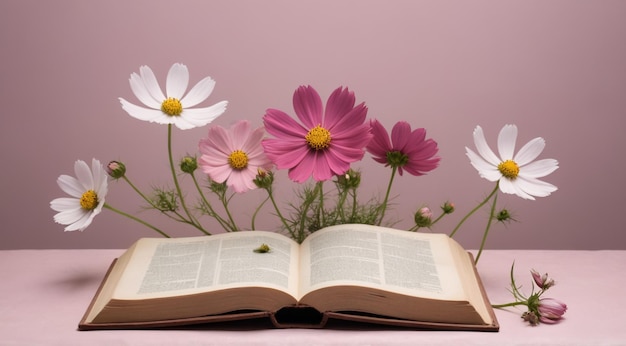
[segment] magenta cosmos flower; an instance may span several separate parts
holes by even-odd
[[[355,94],[346,88],[340,87],[332,92],[324,109],[320,96],[312,86],[301,86],[294,92],[293,103],[295,112],[302,125],[282,111],[269,108],[264,116],[265,130],[276,138],[263,140],[263,146],[267,155],[279,169],[289,169],[289,178],[296,182],[303,182],[312,176],[315,181],[323,181],[331,179],[335,175],[344,174],[349,168],[351,163],[362,159],[365,147],[372,137],[370,126],[366,121],[367,109],[363,102],[355,107]]]
[[[208,137],[200,140],[199,149],[202,155],[199,160],[199,164],[202,170],[213,180],[220,183],[227,182],[227,186],[233,188],[235,192],[240,193],[256,188],[254,181],[260,167],[265,170],[271,169],[272,163],[264,153],[261,143],[264,135],[264,130],[261,126],[253,131],[248,121],[243,120],[236,123],[228,129],[218,126],[209,127]]]
[[[419,128],[412,131],[410,126],[406,121],[401,121],[395,124],[391,133],[391,139],[382,124],[376,120],[371,120],[371,126],[374,137],[367,146],[367,150],[373,155],[373,159],[388,166],[397,167],[400,175],[402,175],[404,170],[413,175],[418,176],[423,175],[437,167],[440,160],[436,155],[438,151],[437,143],[432,139],[425,139],[426,131],[424,128]]]

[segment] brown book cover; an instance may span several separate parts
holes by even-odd
[[[347,325],[357,328],[362,328],[366,326],[375,326],[379,328],[388,327],[421,330],[442,330],[499,332],[499,324],[493,309],[490,304],[482,282],[475,266],[473,267],[484,299],[487,303],[493,323],[488,325],[482,324],[463,324],[416,321],[392,318],[355,312],[320,312],[310,307],[301,305],[285,307],[275,312],[267,311],[238,311],[224,314],[177,319],[139,322],[103,323],[87,323],[86,319],[117,259],[115,259],[109,268],[78,326],[80,331],[95,330],[147,329],[156,328],[179,328],[203,325],[224,326],[230,323],[249,322],[257,328],[263,328],[268,326],[278,328],[332,328],[336,326],[345,329]],[[474,255],[468,253],[472,260]]]

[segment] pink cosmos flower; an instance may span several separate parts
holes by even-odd
[[[539,300],[538,309],[539,315],[539,319],[542,323],[553,324],[559,321],[567,310],[567,305],[560,301],[553,298],[543,298]]]
[[[240,193],[256,188],[254,181],[259,168],[266,170],[272,169],[272,164],[263,151],[261,144],[264,133],[263,126],[252,131],[249,121],[242,120],[236,123],[228,129],[218,126],[214,126],[209,129],[207,138],[201,139],[199,143],[199,149],[202,155],[199,160],[199,164],[202,170],[213,180],[220,183],[227,182],[227,186],[233,188],[235,192]]]
[[[264,140],[262,144],[268,157],[275,163],[278,169],[289,169],[289,178],[296,182],[303,182],[312,176],[315,181],[323,181],[331,179],[335,175],[344,174],[350,168],[350,163],[360,160],[364,155],[363,149],[372,138],[370,127],[365,121],[367,109],[363,102],[355,107],[355,94],[346,88],[339,87],[332,92],[324,109],[320,96],[312,86],[301,86],[294,92],[293,103],[295,112],[302,125],[282,111],[269,108],[264,116],[264,122],[267,132],[277,138]]]
[[[425,139],[426,131],[424,128],[419,128],[412,131],[410,126],[406,121],[401,121],[395,124],[391,133],[391,140],[386,130],[381,123],[374,119],[371,123],[372,130],[374,137],[367,146],[367,150],[373,155],[373,159],[388,166],[397,167],[400,175],[402,175],[404,170],[413,175],[418,176],[423,175],[437,167],[440,160],[436,155],[438,151],[437,143],[432,139]]]

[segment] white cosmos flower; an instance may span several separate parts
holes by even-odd
[[[517,136],[517,127],[513,125],[505,125],[501,130],[498,137],[498,147],[499,157],[493,152],[487,143],[481,127],[477,126],[473,133],[474,141],[478,154],[466,147],[466,151],[471,163],[477,170],[480,176],[492,182],[499,181],[499,187],[502,192],[509,194],[515,194],[523,198],[533,200],[537,197],[545,197],[556,191],[557,187],[538,179],[546,176],[558,168],[558,161],[553,159],[545,159],[534,161],[541,153],[545,146],[544,138],[538,137],[533,139],[526,144],[515,154],[515,147]]]
[[[208,76],[199,82],[185,95],[189,80],[189,73],[186,66],[176,62],[169,70],[166,81],[166,96],[162,91],[152,70],[147,66],[140,66],[140,74],[132,73],[129,80],[131,88],[136,97],[148,108],[135,105],[119,97],[123,109],[131,116],[141,120],[165,124],[173,124],[183,130],[206,125],[222,114],[226,109],[227,101],[222,101],[206,108],[192,108],[207,99],[212,92],[216,82]]]
[[[55,222],[66,225],[65,231],[73,231],[77,230],[82,231],[89,226],[95,216],[100,213],[105,203],[105,197],[107,193],[107,173],[99,160],[93,158],[91,170],[85,161],[79,160],[76,161],[74,167],[76,178],[66,175],[61,175],[57,180],[59,187],[71,197],[64,197],[51,200],[50,207],[58,213],[54,217]]]

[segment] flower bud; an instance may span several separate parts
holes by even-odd
[[[361,179],[361,172],[351,169],[349,169],[346,173],[341,175],[337,175],[337,183],[342,190],[356,189],[359,187]]]
[[[445,202],[444,205],[441,206],[441,210],[442,209],[444,214],[450,214],[454,212],[455,208],[455,207],[454,203],[449,202]]]
[[[536,283],[538,287],[544,290],[546,290],[551,287],[554,286],[555,283],[553,279],[549,279],[547,273],[543,274],[544,275],[539,274],[536,270],[532,269],[531,274],[535,283]]]
[[[502,209],[497,213],[496,218],[498,221],[503,222],[508,221],[512,219],[512,217],[510,213],[507,209]]]
[[[180,163],[180,170],[186,173],[191,174],[196,170],[198,166],[196,158],[191,156],[187,156],[183,157]]]
[[[521,317],[524,321],[529,322],[532,326],[536,326],[539,322],[539,318],[536,313],[529,311],[527,311],[523,313]]]
[[[274,177],[274,176],[273,172],[269,171],[267,171],[261,168],[257,168],[257,174],[254,180],[253,181],[257,187],[264,189],[267,189],[271,187],[273,183]]]
[[[552,324],[558,322],[563,316],[567,309],[567,305],[564,303],[552,298],[543,298],[539,299],[538,310],[540,316],[539,318],[540,322],[545,323]]]
[[[415,222],[418,227],[430,227],[432,223],[432,211],[427,207],[421,207],[415,214],[414,218]]]
[[[114,161],[110,161],[106,167],[106,171],[108,175],[114,179],[118,179],[124,177],[126,170],[125,166],[122,162]]]

